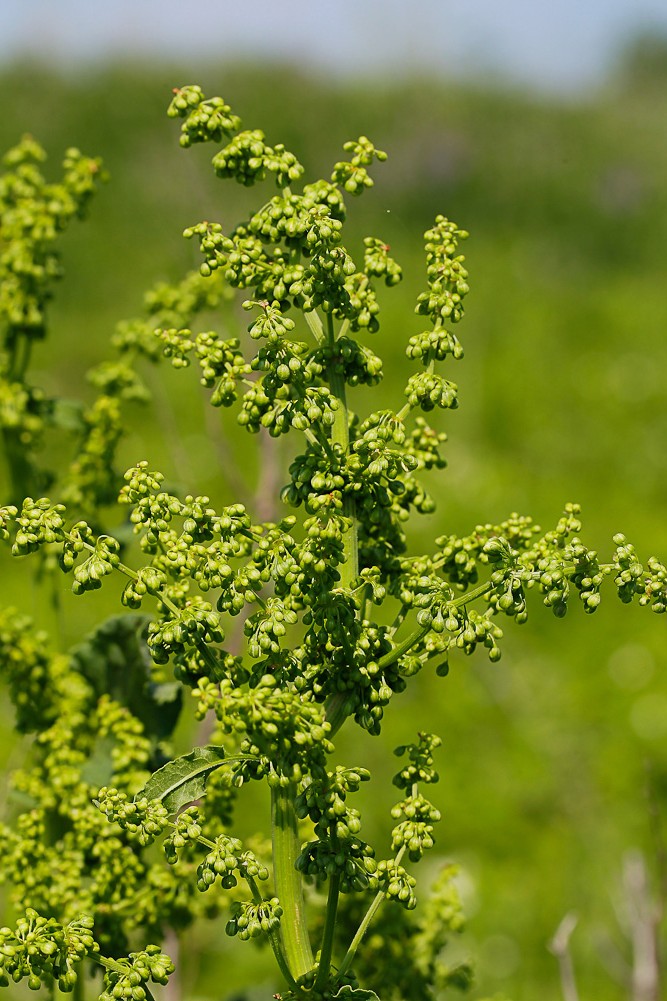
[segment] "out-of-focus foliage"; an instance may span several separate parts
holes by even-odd
[[[7,68],[0,77],[5,103],[0,125],[0,148],[7,149],[28,129],[46,147],[54,163],[73,144],[102,157],[111,175],[88,224],[68,232],[64,241],[67,276],[51,309],[52,339],[34,353],[45,387],[80,397],[85,370],[109,355],[108,341],[118,319],[138,313],[143,290],[161,279],[173,280],[196,261],[196,249],[178,235],[195,218],[218,217],[219,186],[207,168],[207,150],[182,157],[163,118],[171,87],[195,78],[244,107],[247,122],[274,120],[275,135],[295,150],[308,170],[324,168],[348,135],[367,131],[390,156],[379,182],[358,212],[359,233],[366,232],[365,217],[385,215],[384,233],[407,278],[392,298],[398,319],[386,315],[381,353],[398,370],[406,332],[395,325],[410,312],[421,271],[419,235],[442,210],[473,233],[466,249],[474,286],[468,311],[466,361],[458,374],[461,409],[443,419],[450,467],[438,474],[437,532],[465,531],[474,519],[499,521],[513,510],[529,510],[550,525],[567,499],[580,501],[588,533],[601,547],[621,527],[641,548],[667,552],[665,476],[667,427],[667,305],[663,274],[667,243],[667,149],[664,45],[648,38],[629,53],[616,81],[594,99],[566,104],[424,80],[389,87],[366,83],[339,87],[282,69],[114,69],[84,78],[58,78],[38,66]],[[480,956],[480,989],[506,992],[517,1000],[559,997],[557,967],[546,946],[566,910],[580,914],[572,946],[582,997],[628,998],[622,976],[629,959],[621,878],[624,854],[636,846],[645,852],[657,881],[655,819],[667,800],[667,667],[663,620],[607,604],[588,622],[573,608],[568,626],[537,610],[523,631],[509,634],[502,664],[456,662],[448,679],[422,676],[397,718],[386,717],[387,740],[405,741],[416,726],[444,734],[439,859],[459,862],[468,875],[463,890]],[[218,480],[194,428],[203,409],[197,394],[169,375],[155,424],[137,414],[135,437],[126,443],[127,466],[139,455],[226,504],[236,491]],[[55,613],[40,590],[30,591],[12,566],[12,580],[0,576],[2,592],[35,594],[34,618],[70,642],[98,615],[104,598]],[[212,440],[237,466],[243,456],[238,437],[211,424]],[[369,763],[379,778],[361,793],[369,804],[381,788],[382,759]],[[205,969],[212,998],[223,967]],[[173,453],[174,427],[184,434],[185,447]],[[194,974],[199,950],[193,941],[190,967]],[[380,818],[390,802],[376,803]]]

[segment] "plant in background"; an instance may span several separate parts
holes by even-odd
[[[377,286],[396,286],[402,274],[382,239],[366,237],[360,264],[343,244],[346,199],[371,187],[370,166],[386,157],[365,136],[347,144],[329,179],[303,183],[303,167],[289,150],[245,129],[227,104],[191,85],[176,91],[168,113],[182,120],[181,145],[213,141],[215,173],[248,186],[269,181],[274,193],[230,233],[211,221],[192,226],[185,235],[198,241],[204,263],[177,287],[159,286],[147,298],[147,316],[119,327],[114,343],[119,356],[90,373],[99,395],[89,409],[76,408],[77,457],[54,486],[56,499],[21,495],[44,481],[32,456],[29,471],[17,442],[32,443],[26,427],[39,408],[26,382],[25,322],[33,301],[39,321],[50,286],[20,276],[41,273],[43,247],[29,229],[33,202],[55,231],[57,215],[26,153],[11,153],[2,193],[5,349],[0,388],[4,399],[28,401],[1,409],[13,501],[0,510],[0,532],[17,556],[39,553],[71,575],[76,595],[121,580],[124,609],[71,650],[52,653],[16,611],[0,616],[0,651],[21,731],[36,733],[31,764],[13,777],[22,805],[14,824],[1,827],[4,872],[20,915],[15,927],[0,929],[0,980],[106,999],[152,997],[151,983],[166,984],[175,967],[158,944],[200,918],[224,916],[226,934],[271,946],[282,998],[427,999],[472,984],[468,963],[448,963],[445,944],[463,923],[453,867],[445,866],[419,908],[413,869],[433,846],[439,811],[429,797],[440,738],[424,732],[399,749],[394,826],[386,846],[367,844],[353,796],[371,775],[357,764],[339,761],[344,728],[355,724],[378,739],[387,707],[423,668],[446,676],[450,654],[482,649],[497,662],[504,618],[525,623],[530,589],[561,618],[572,595],[592,614],[608,576],[622,599],[666,611],[667,569],[653,557],[644,565],[621,534],[606,563],[580,540],[579,508],[569,503],[554,529],[544,533],[530,518],[513,514],[501,524],[476,525],[468,536],[442,535],[425,555],[407,552],[406,521],[434,509],[421,474],[442,467],[444,435],[426,417],[457,405],[457,387],[441,373],[439,364],[464,353],[455,332],[469,286],[459,243],[467,234],[440,215],[425,236],[427,283],[415,306],[423,329],[409,337],[406,352],[413,368],[397,407],[356,414],[347,398],[356,387],[378,385],[383,364],[365,342],[380,329]],[[196,361],[213,407],[236,408],[243,428],[296,442],[281,498],[287,513],[267,522],[239,502],[218,509],[210,497],[177,493],[145,459],[126,472],[119,496],[139,545],[105,530],[124,400],[148,397],[137,363],[161,357],[183,370]],[[243,842],[233,832],[249,783],[262,784],[271,803],[271,829]],[[217,308],[232,291],[243,292],[249,337],[199,329],[199,315]],[[188,689],[207,740],[178,758],[169,749]],[[20,179],[33,170],[32,188]]]
[[[3,158],[6,171],[0,179],[0,281],[0,329],[2,333],[2,353],[0,357],[0,425],[11,497],[20,501],[26,494],[47,489],[53,478],[49,471],[38,468],[35,454],[48,429],[65,429],[81,416],[63,401],[53,399],[29,383],[27,375],[33,348],[46,335],[46,306],[63,271],[54,243],[75,216],[82,217],[99,180],[103,178],[100,161],[83,157],[77,149],[68,150],[64,159],[62,180],[58,183],[46,183],[39,166],[44,159],[44,152],[31,136],[26,137]]]

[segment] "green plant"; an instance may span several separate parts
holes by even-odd
[[[395,752],[402,758],[389,857],[379,859],[361,835],[360,813],[348,801],[371,776],[365,768],[336,762],[333,741],[350,721],[377,738],[388,703],[425,667],[446,676],[450,654],[484,648],[492,661],[499,660],[502,616],[525,623],[528,591],[536,589],[557,617],[565,616],[572,593],[593,613],[605,578],[612,576],[620,598],[665,612],[667,569],[653,557],[644,566],[620,534],[608,563],[580,541],[579,507],[569,504],[554,529],[545,533],[529,518],[512,514],[504,523],[479,525],[467,536],[442,535],[427,555],[408,554],[406,520],[435,506],[418,477],[445,464],[440,451],[445,438],[423,415],[457,406],[457,386],[439,373],[437,364],[464,353],[452,328],[461,318],[469,285],[458,243],[467,235],[440,215],[425,236],[427,286],[415,308],[427,329],[408,338],[407,354],[414,366],[400,408],[357,415],[348,405],[348,390],[378,384],[383,365],[363,340],[379,330],[377,284],[395,286],[402,274],[381,239],[366,237],[361,267],[342,244],[346,195],[359,195],[372,184],[368,167],[385,156],[365,136],[347,145],[330,178],[301,186],[302,166],[283,145],[268,146],[261,131],[247,131],[222,99],[206,99],[197,86],[176,90],[169,114],[182,119],[181,145],[210,141],[224,146],[212,159],[216,173],[249,186],[269,178],[278,191],[230,233],[207,221],[185,231],[199,241],[204,264],[176,287],[158,286],[147,298],[146,317],[120,326],[114,342],[119,357],[90,373],[99,395],[91,407],[50,403],[28,385],[28,343],[44,330],[43,310],[56,269],[38,236],[61,228],[49,188],[34,166],[41,153],[26,143],[10,154],[2,190],[5,348],[0,389],[12,404],[0,411],[12,502],[0,510],[0,530],[17,557],[35,553],[72,576],[75,594],[99,589],[106,577],[124,577],[123,613],[105,621],[73,650],[51,654],[23,616],[7,610],[0,619],[0,650],[21,732],[35,732],[34,761],[13,778],[27,805],[1,832],[5,870],[21,915],[14,929],[0,929],[0,976],[7,982],[140,1001],[174,972],[157,942],[200,918],[225,914],[227,934],[270,944],[281,976],[283,998],[424,998],[472,984],[470,966],[446,961],[445,941],[463,926],[453,867],[444,867],[426,904],[416,910],[415,878],[409,870],[433,844],[439,812],[424,792],[438,777],[434,762],[439,736],[423,733]],[[139,365],[163,356],[182,369],[197,361],[214,407],[238,407],[238,422],[250,432],[296,439],[282,501],[300,514],[259,521],[240,503],[216,510],[208,496],[180,495],[144,459],[126,472],[119,497],[139,543],[137,553],[125,528],[106,532],[124,401],[148,398]],[[52,486],[66,503],[22,496],[45,483],[35,438],[65,410],[77,439],[76,458]],[[261,783],[271,800],[271,837],[236,838],[234,812],[249,783]],[[193,329],[236,290],[247,290],[248,338]],[[172,759],[169,745],[181,713],[184,686],[196,699],[196,718],[211,722],[204,745]],[[91,960],[104,968],[103,992],[87,972]],[[86,195],[100,165],[87,161]],[[243,623],[243,644],[231,626]],[[149,601],[151,614],[134,614]]]

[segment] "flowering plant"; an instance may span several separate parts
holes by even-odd
[[[13,824],[0,826],[4,875],[20,914],[14,928],[0,929],[0,986],[27,980],[30,988],[141,1001],[175,972],[160,944],[198,919],[224,917],[227,935],[271,946],[281,998],[425,999],[472,983],[469,964],[447,962],[446,941],[464,924],[453,866],[444,866],[420,908],[412,869],[433,846],[439,811],[426,792],[439,779],[434,760],[441,738],[424,732],[394,752],[401,758],[389,846],[376,848],[365,841],[354,795],[371,776],[366,768],[333,760],[343,728],[355,724],[377,739],[388,707],[421,669],[447,675],[450,656],[484,650],[492,662],[501,658],[502,621],[525,622],[531,590],[560,618],[574,595],[588,614],[597,610],[605,578],[611,578],[620,599],[666,611],[667,568],[653,557],[644,565],[621,534],[606,562],[582,542],[579,506],[569,503],[554,528],[545,532],[529,517],[512,514],[500,524],[476,525],[466,536],[441,535],[426,554],[409,552],[406,521],[434,509],[423,475],[443,468],[444,433],[427,422],[434,412],[457,407],[457,386],[439,370],[464,355],[456,332],[469,282],[459,244],[468,234],[440,215],[425,235],[426,285],[415,304],[420,328],[408,338],[406,353],[412,368],[397,408],[355,413],[347,400],[354,389],[379,384],[383,363],[367,344],[380,328],[378,287],[397,285],[402,271],[381,238],[366,237],[360,264],[343,243],[347,200],[372,186],[371,167],[386,156],[364,136],[346,145],[329,178],[303,183],[304,169],[293,153],[243,125],[226,102],[189,85],[175,91],[168,115],[181,120],[181,146],[212,141],[214,172],[248,187],[268,180],[274,193],[229,233],[219,223],[201,222],[184,233],[199,243],[203,264],[176,286],[159,285],[148,295],[145,316],[117,328],[114,358],[91,371],[98,395],[90,408],[50,398],[29,382],[30,346],[46,332],[45,309],[60,269],[54,242],[72,218],[83,211],[103,174],[99,162],[68,151],[62,182],[48,185],[40,172],[41,148],[27,139],[9,153],[0,187],[2,222],[0,416],[10,495],[0,511],[0,535],[18,558],[35,553],[70,576],[75,595],[122,579],[121,611],[70,650],[54,652],[18,611],[0,612],[0,654],[21,732],[35,734],[31,763],[12,777],[24,805]],[[248,432],[296,442],[272,521],[239,503],[219,507],[207,496],[179,493],[143,458],[120,478],[113,468],[127,401],[149,399],[141,364],[164,358],[179,370],[197,364],[212,407],[237,409],[237,420]],[[270,830],[242,840],[233,833],[250,783],[265,787],[271,810]],[[183,708],[183,690],[190,692],[206,741],[175,758],[168,749]],[[246,336],[198,328],[239,290],[250,319]],[[72,430],[77,437],[76,457],[58,472],[45,468],[43,443]],[[105,519],[117,495],[133,531],[107,531]]]

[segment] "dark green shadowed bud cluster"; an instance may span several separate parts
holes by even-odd
[[[280,919],[283,912],[277,897],[273,897],[260,903],[245,901],[236,901],[232,906],[232,915],[225,928],[227,934],[233,937],[237,935],[242,941],[258,937],[277,930],[280,924]]]

